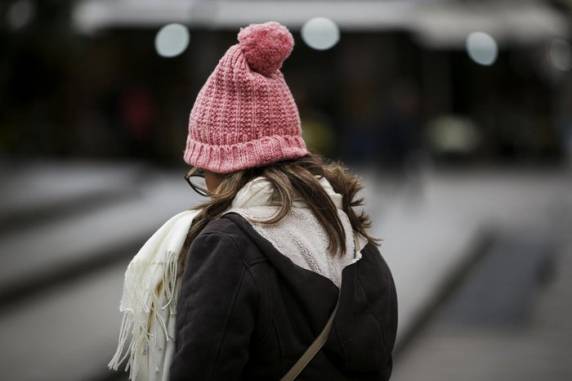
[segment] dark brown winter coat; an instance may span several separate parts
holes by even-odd
[[[330,279],[295,264],[258,233],[242,216],[229,212],[217,220],[210,222],[190,246],[177,307],[175,352],[170,371],[170,381],[184,381],[279,380],[319,334],[334,308],[338,295],[338,288]],[[381,381],[389,379],[392,371],[392,355],[397,331],[397,299],[393,277],[385,261],[375,246],[368,243],[361,251],[363,258],[343,269],[340,305],[328,340],[322,349],[301,373],[297,380],[371,380]]]

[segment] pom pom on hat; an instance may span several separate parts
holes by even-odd
[[[262,24],[250,24],[249,26],[241,28],[238,34],[238,39],[240,47],[251,70],[269,76],[281,68],[284,61],[291,54],[294,44],[294,40],[292,35],[286,27],[275,21],[270,21]]]

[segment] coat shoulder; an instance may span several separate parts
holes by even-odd
[[[250,223],[238,214],[236,218],[228,218],[225,214],[223,216],[209,222],[199,234],[196,239],[202,239],[208,237],[215,240],[218,238],[223,241],[228,241],[233,242],[236,251],[247,264],[251,265],[266,259],[265,257],[251,237],[246,233],[244,228],[238,225]]]

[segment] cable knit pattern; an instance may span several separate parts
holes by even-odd
[[[239,43],[231,46],[220,60],[215,68],[198,94],[189,117],[189,128],[184,155],[184,162],[217,173],[227,173],[252,167],[266,165],[280,160],[298,158],[308,153],[305,143],[301,135],[301,124],[297,106],[280,69],[283,62],[289,55],[293,48],[294,40],[288,29],[279,23],[273,21],[262,24],[251,24],[239,32]]]
[[[331,280],[337,287],[341,289],[342,273],[343,268],[361,259],[362,255],[358,252],[354,253],[354,244],[351,225],[345,212],[338,210],[338,214],[346,232],[346,241],[345,246],[347,251],[346,255],[341,255],[332,256],[327,249],[329,241],[326,231],[308,207],[296,207],[282,220],[278,224],[269,225],[253,222],[255,220],[263,220],[272,216],[276,211],[275,207],[266,206],[266,207],[237,208],[230,210],[241,215],[248,220],[258,233],[273,244],[276,249],[297,265],[317,273]]]

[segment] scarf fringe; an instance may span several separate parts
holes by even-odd
[[[129,379],[134,380],[140,367],[139,360],[146,357],[151,344],[157,345],[159,341],[157,334],[153,334],[150,330],[153,320],[158,321],[164,338],[169,341],[174,339],[169,335],[164,314],[171,315],[176,309],[176,289],[178,265],[178,252],[169,251],[165,262],[155,262],[150,265],[163,267],[163,269],[156,269],[162,274],[161,281],[161,287],[159,291],[155,290],[150,295],[147,300],[140,300],[139,295],[129,294],[127,288],[122,300],[120,310],[123,314],[120,329],[118,343],[115,353],[108,364],[109,369],[117,370],[127,360],[124,370],[129,372]],[[129,265],[133,273],[138,274],[141,269],[148,268],[149,263],[135,262]],[[135,314],[133,310],[125,305],[144,305],[144,314]],[[164,301],[163,305],[159,304]]]
[[[149,353],[152,345],[158,346],[174,339],[168,332],[167,319],[175,313],[176,307],[179,254],[191,223],[197,211],[185,211],[171,218],[152,235],[129,264],[125,273],[124,286],[119,309],[122,315],[117,348],[108,365],[111,370],[118,370],[125,361],[125,371],[129,371],[129,380],[135,380],[144,361],[149,362]]]

